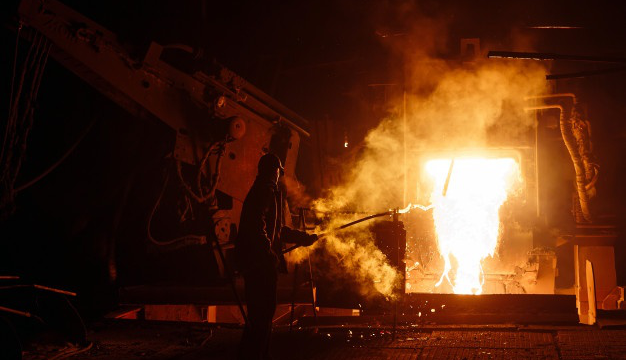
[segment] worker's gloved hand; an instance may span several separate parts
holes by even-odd
[[[303,243],[303,246],[309,246],[316,242],[318,239],[318,235],[316,234],[309,234]]]

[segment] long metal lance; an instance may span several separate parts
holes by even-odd
[[[327,231],[318,235],[318,238],[321,238],[327,235],[336,231],[341,230],[346,228],[368,220],[375,218],[384,216],[391,215],[396,211],[394,210],[389,210],[389,211],[367,216],[345,224]],[[282,255],[283,254],[287,253],[301,246],[302,245],[294,245],[282,251]]]
[[[367,216],[348,223],[347,223],[336,228],[334,228],[321,234],[320,236],[323,236],[329,233],[344,229],[346,228],[371,219],[384,216],[391,215],[396,211],[394,210],[389,210],[389,211]]]
[[[417,208],[426,211],[432,208],[432,205],[427,206],[417,205],[413,205],[409,204],[407,208],[399,210],[391,210],[367,216],[331,229],[318,235],[318,238],[321,238],[327,235],[332,233],[349,227],[368,220],[379,217],[386,216],[390,216],[395,213],[399,213],[401,214],[406,213],[412,209]],[[282,254],[285,254],[301,246],[302,245],[294,245],[282,251]]]
[[[442,193],[443,198],[444,197],[446,196],[450,180],[454,165],[455,160],[456,159],[452,158],[448,171],[446,179]]]

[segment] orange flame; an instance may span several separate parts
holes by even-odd
[[[447,191],[444,196],[443,191],[449,172],[451,159],[430,160],[426,164],[426,172],[432,177],[434,184],[431,200],[434,208],[433,215],[437,234],[439,251],[445,262],[444,272],[436,286],[440,285],[444,278],[448,280],[457,294],[481,294],[483,285],[482,260],[489,256],[493,256],[498,242],[500,225],[499,208],[505,202],[508,193],[520,178],[519,166],[513,158],[462,158],[456,160],[450,177]],[[453,261],[455,270],[452,277],[449,271],[453,269]]]

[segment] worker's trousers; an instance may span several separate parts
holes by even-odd
[[[264,269],[260,270],[256,269],[255,271],[248,271],[244,273],[245,291],[245,295],[247,306],[247,310],[248,324],[244,330],[238,356],[238,360],[259,360],[269,358],[269,348],[272,329],[272,322],[276,307],[277,273],[276,269]]]

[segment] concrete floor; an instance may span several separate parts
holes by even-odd
[[[274,334],[271,354],[278,360],[403,359],[558,359],[626,359],[626,329],[602,329],[586,326],[520,326],[512,325],[440,326],[430,325],[410,326],[399,329],[394,340],[391,328],[362,325],[352,326],[346,324],[315,329],[299,329],[277,328]],[[220,359],[235,359],[241,329],[184,323],[161,323],[127,320],[90,324],[88,338],[93,344],[90,349],[68,358],[75,359],[180,360]],[[43,360],[59,355],[61,351],[71,352],[79,349],[70,346],[33,344],[24,353],[25,360]]]

